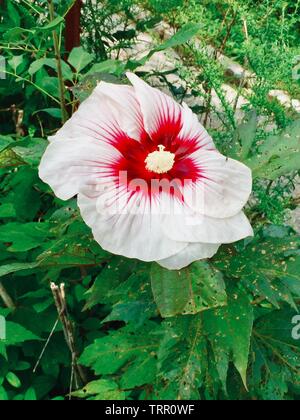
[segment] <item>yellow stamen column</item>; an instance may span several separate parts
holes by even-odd
[[[173,168],[175,160],[175,154],[167,151],[165,151],[165,146],[163,145],[158,145],[158,151],[155,151],[149,154],[145,160],[147,170],[160,174],[161,174],[165,173],[169,171]]]

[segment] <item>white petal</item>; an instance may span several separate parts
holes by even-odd
[[[253,235],[253,230],[247,218],[243,212],[229,218],[223,219],[212,218],[207,216],[196,213],[189,213],[187,211],[185,216],[181,215],[175,215],[164,218],[163,231],[173,240],[197,243],[222,244],[232,243]]]
[[[134,93],[134,89],[130,86],[116,85],[101,82],[87,99],[80,105],[78,110],[73,115],[55,135],[49,138],[50,141],[59,138],[79,138],[83,136],[101,140],[107,142],[112,142],[114,132],[118,132],[122,131],[138,141],[143,129],[142,124],[142,117],[140,107]]]
[[[118,151],[108,144],[94,139],[82,137],[78,139],[62,139],[53,140],[47,148],[41,160],[39,168],[39,177],[46,183],[50,185],[57,197],[63,200],[69,199],[78,193],[84,186],[92,181],[102,183],[111,177],[111,163],[118,159],[120,155]]]
[[[153,261],[163,259],[175,254],[185,248],[187,243],[174,241],[168,237],[162,232],[161,225],[161,215],[152,210],[148,199],[142,199],[138,196],[132,200],[137,201],[139,210],[136,215],[128,207],[135,207],[135,203],[128,203],[128,199],[127,192],[123,193],[115,190],[115,195],[117,195],[118,206],[113,208],[111,200],[113,193],[108,196],[108,201],[101,195],[98,199],[95,197],[88,198],[85,194],[79,194],[78,199],[78,203],[83,219],[92,229],[94,237],[103,249],[116,254],[145,261]],[[118,198],[122,195],[122,199]]]
[[[182,139],[197,139],[199,146],[202,149],[212,150],[216,150],[213,140],[206,130],[199,121],[197,117],[187,105],[187,104],[183,103],[182,110],[182,117],[183,125],[178,137]]]
[[[166,259],[158,261],[156,262],[161,266],[170,270],[179,270],[191,264],[192,262],[203,259],[212,258],[217,252],[219,248],[220,244],[216,245],[214,244],[191,243],[184,249],[178,253]]]
[[[150,135],[155,132],[156,132],[162,122],[169,117],[177,121],[181,115],[181,108],[179,104],[175,102],[172,98],[157,89],[151,87],[136,75],[131,73],[127,73],[127,77],[133,85],[136,93],[137,98],[140,104],[144,121],[144,125],[146,130]]]
[[[202,174],[202,178],[194,184],[190,183],[185,187],[184,196],[186,201],[191,208],[200,213],[211,217],[222,218],[227,218],[238,214],[246,204],[250,196],[252,189],[252,174],[250,169],[243,164],[235,160],[227,158],[219,153],[213,151],[199,150],[190,156],[198,166]]]
[[[119,85],[101,82],[96,89],[96,92],[104,95],[108,98],[110,98],[112,102],[118,104],[118,107],[116,109],[115,117],[118,124],[127,135],[136,140],[140,140],[141,135],[143,131],[143,117],[141,112],[140,105],[138,101],[133,87],[125,85]]]
[[[144,120],[145,129],[150,136],[154,135],[162,126],[168,124],[169,120],[173,122],[180,120],[181,122],[181,128],[178,135],[179,138],[186,141],[197,141],[198,147],[210,149],[216,149],[211,138],[205,129],[198,120],[195,114],[190,110],[186,104],[182,106],[169,96],[155,88],[150,86],[133,73],[127,73],[128,78],[134,86],[137,98],[140,104]]]

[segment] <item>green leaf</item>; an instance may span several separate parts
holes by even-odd
[[[192,38],[198,34],[200,29],[201,29],[201,25],[196,23],[187,23],[181,27],[172,37],[160,45],[156,47],[153,51],[156,52],[171,48],[175,48],[190,41]]]
[[[8,264],[0,266],[0,277],[17,272],[24,270],[30,270],[37,267],[40,264],[36,262],[30,263],[22,263],[16,262],[14,263]]]
[[[49,224],[45,223],[33,223],[22,224],[18,223],[9,223],[5,225],[0,226],[0,232],[1,242],[10,244],[7,249],[12,252],[24,252],[32,249],[37,247],[47,238],[49,230]]]
[[[34,32],[36,31],[27,29],[20,27],[14,27],[5,32],[2,39],[8,42],[13,42],[18,44],[20,43],[24,43],[24,34],[27,34],[28,36],[32,36],[36,33]]]
[[[16,216],[16,212],[14,207],[12,203],[5,203],[1,205],[0,206],[0,218],[11,218]]]
[[[226,296],[225,285],[221,273],[214,270],[206,263],[201,260],[182,270],[178,271],[172,271],[164,269],[157,264],[153,264],[151,270],[151,281],[154,298],[160,312],[163,317],[170,317],[179,314],[194,314],[213,307],[217,307],[226,304]]]
[[[24,60],[24,56],[22,55],[14,55],[8,62],[12,69],[13,69],[14,73],[17,73],[18,68],[20,67]]]
[[[36,167],[39,165],[41,158],[44,153],[48,143],[46,140],[38,138],[29,138],[21,142],[16,143],[12,149],[15,153],[23,162],[27,163],[32,166]]]
[[[23,164],[22,160],[16,155],[16,153],[8,147],[8,148],[0,153],[0,168],[16,167]]]
[[[174,318],[163,323],[164,333],[160,343],[158,354],[158,378],[157,385],[154,392],[155,399],[186,400],[199,400],[199,389],[203,384],[207,369],[207,354],[206,341],[203,332],[203,326],[200,314],[193,316],[183,316]]]
[[[57,62],[55,58],[40,58],[32,63],[29,68],[28,73],[32,76],[35,74],[45,66],[49,67],[57,72]],[[70,67],[65,61],[61,61],[63,76],[65,80],[69,80],[71,81],[73,77],[73,75],[72,71]]]
[[[22,361],[21,361],[14,367],[15,371],[24,371],[30,369],[31,366],[30,363]]]
[[[156,306],[153,300],[149,276],[149,269],[144,263],[137,264],[133,273],[125,280],[122,279],[115,287],[109,289],[106,293],[106,298],[101,300],[113,305],[111,313],[102,321],[104,323],[112,321],[123,321],[126,323],[131,323],[138,328],[143,325],[146,320],[156,316],[157,312]]]
[[[97,73],[104,74],[102,73],[107,73],[119,75],[119,76],[124,72],[125,68],[125,64],[120,61],[111,59],[98,63],[94,64],[90,70],[84,75],[86,76],[93,75]]]
[[[28,72],[31,76],[33,75],[42,68],[46,65],[54,69],[56,69],[55,63],[55,59],[47,58],[41,58],[32,62],[28,70]]]
[[[10,147],[15,144],[16,141],[10,136],[8,136],[0,135],[0,153],[9,147]]]
[[[299,378],[300,350],[300,341],[293,339],[292,332],[293,325],[292,322],[295,312],[288,308],[284,308],[278,311],[270,311],[258,317],[254,327],[254,332],[252,340],[253,354],[253,360],[250,378],[251,392],[254,398],[262,400],[280,400],[289,399],[288,394],[291,390],[292,384],[298,384]]]
[[[87,294],[87,301],[84,309],[90,309],[96,305],[100,303],[115,303],[114,299],[115,293],[116,288],[119,286],[121,282],[126,280],[129,276],[133,268],[131,260],[127,260],[122,258],[115,257],[104,267],[97,277],[92,287],[88,290]]]
[[[69,56],[68,61],[75,69],[77,73],[78,74],[94,60],[94,56],[83,49],[83,47],[75,47],[71,52]]]
[[[45,77],[45,75],[38,72],[37,75],[35,84],[43,91],[44,91],[43,94],[47,97],[50,95],[55,98],[59,98],[60,97],[59,86],[58,78],[56,77]]]
[[[21,386],[21,382],[17,375],[12,372],[9,372],[6,377],[6,379],[12,387],[16,388],[20,388]]]
[[[233,141],[233,145],[230,152],[230,157],[243,161],[247,158],[254,143],[256,135],[257,129],[258,120],[256,112],[253,111],[248,114],[246,122],[240,125],[236,130]]]
[[[5,358],[7,358],[7,354],[6,350],[8,346],[21,345],[27,341],[36,340],[40,340],[40,338],[19,324],[9,321],[5,321],[5,339],[0,341],[0,357],[1,355]]]
[[[86,266],[101,266],[101,263],[107,259],[109,254],[102,250],[98,244],[94,240],[90,233],[89,228],[82,222],[74,221],[74,215],[71,210],[66,213],[69,218],[67,225],[70,225],[66,234],[66,225],[62,224],[62,219],[57,220],[57,218],[53,216],[53,220],[51,220],[51,229],[49,234],[53,239],[45,241],[41,245],[42,252],[36,258],[37,264],[41,267],[47,268],[48,266],[57,268]]]
[[[158,307],[160,314],[164,317],[170,317],[183,312],[189,300],[190,296],[188,281],[188,278],[185,271],[170,271],[159,266],[158,264],[154,263],[151,268],[151,282],[154,299]]]
[[[186,43],[199,33],[201,26],[200,24],[190,22],[182,26],[172,37],[156,47],[149,52],[146,56],[141,59],[137,61],[133,61],[129,62],[129,68],[134,69],[140,66],[145,65],[148,60],[156,53],[170,48],[175,48]]]
[[[9,188],[5,196],[2,200],[3,203],[12,203],[16,211],[18,219],[24,221],[30,221],[34,219],[38,210],[40,207],[40,195],[33,186],[39,185],[38,175],[36,170],[26,165],[21,166],[23,167],[18,168],[18,171],[13,173],[10,178],[9,184]]]
[[[22,344],[26,341],[39,340],[40,340],[40,338],[25,328],[21,325],[7,320],[6,325],[6,339],[4,340],[3,341],[6,346],[8,346]]]
[[[227,307],[207,311],[203,313],[203,318],[204,328],[213,349],[215,357],[216,366],[224,387],[226,390],[226,384],[229,361],[232,361],[240,374],[245,387],[247,388],[247,374],[250,346],[250,341],[254,319],[253,308],[246,294],[238,290],[231,288]]]
[[[36,27],[35,29],[39,31],[46,31],[55,30],[58,26],[64,22],[64,18],[61,16],[57,16],[56,18],[46,25],[42,27]]]
[[[19,26],[21,22],[21,18],[17,8],[16,5],[14,5],[12,1],[9,0],[7,3],[7,10],[10,18],[13,22],[14,26],[17,27]]]
[[[89,383],[83,388],[79,390],[72,393],[75,398],[87,398],[93,396],[95,400],[125,400],[125,393],[119,389],[118,384],[112,380],[108,379],[98,379],[100,380],[93,381]]]
[[[1,386],[0,387],[0,401],[5,401],[9,400],[8,395],[5,389]]]
[[[77,85],[72,88],[72,91],[78,100],[82,102],[89,97],[92,92],[96,87],[101,80],[108,83],[116,84],[120,84],[123,82],[118,77],[112,74],[106,73],[102,73],[96,72],[98,73],[89,74],[84,76]]]
[[[27,401],[36,401],[37,399],[36,393],[34,389],[34,388],[30,387],[32,388],[29,388],[26,392],[24,396],[24,400]]]
[[[104,323],[112,321],[123,321],[126,323],[132,322],[138,327],[153,315],[154,311],[152,306],[148,302],[142,301],[132,301],[134,302],[118,303],[114,306],[112,311],[102,322]]]
[[[88,367],[92,368],[95,374],[109,375],[122,372],[120,383],[122,388],[126,389],[152,383],[156,376],[156,353],[159,341],[159,336],[157,332],[157,324],[149,322],[142,326],[138,331],[136,328],[127,326],[116,331],[111,331],[108,336],[98,339],[92,344],[85,349],[80,359],[80,363]],[[122,369],[126,367],[125,371]]]
[[[253,171],[254,178],[263,178],[271,180],[274,180],[281,176],[288,174],[293,171],[300,170],[300,120],[296,120],[278,135],[269,136],[262,145],[258,147],[256,154],[245,162]]]
[[[254,240],[242,251],[233,256],[228,251],[224,254],[219,254],[219,258],[214,260],[214,264],[221,270],[226,272],[227,276],[234,278],[240,279],[244,286],[253,293],[254,297],[262,301],[267,300],[278,309],[282,301],[286,302],[295,309],[297,306],[292,296],[299,297],[300,273],[300,257],[299,253],[300,245],[300,237],[288,235],[283,237],[274,237],[275,231],[268,230],[272,236],[261,239],[257,238]]]
[[[54,118],[61,120],[61,109],[59,108],[45,108],[34,112],[33,115],[34,115],[40,112],[44,112],[53,117]]]

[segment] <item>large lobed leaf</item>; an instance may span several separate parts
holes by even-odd
[[[225,305],[227,300],[224,281],[221,273],[211,267],[206,262],[198,261],[186,268],[179,271],[169,271],[154,263],[151,269],[151,281],[154,298],[160,312],[163,317],[170,317],[179,314],[194,314],[211,308]]]

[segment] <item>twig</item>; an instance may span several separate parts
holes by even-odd
[[[68,115],[66,107],[65,94],[65,88],[63,76],[62,71],[62,66],[61,59],[59,42],[58,38],[57,33],[54,29],[53,31],[53,39],[55,55],[57,66],[57,71],[59,83],[60,100],[60,104],[62,115],[62,123],[64,124],[68,119]],[[48,0],[48,3],[50,18],[52,22],[54,19],[54,9],[53,0]]]
[[[222,54],[223,54],[224,51],[226,47],[226,45],[229,39],[234,25],[236,21],[237,16],[237,12],[234,12],[232,19],[228,27],[227,26],[227,31],[225,36],[219,49],[216,48],[214,52],[214,59],[217,60],[218,56]],[[212,86],[210,86],[208,93],[208,99],[206,107],[206,112],[203,123],[204,127],[207,127],[210,114],[211,110],[212,92]],[[229,11],[228,10],[224,17],[223,21],[219,30],[219,34],[221,32],[225,24],[227,15],[228,15]]]
[[[245,19],[243,19],[243,28],[246,40],[247,41],[249,41],[249,34],[247,20]]]
[[[231,34],[233,28],[236,22],[237,16],[237,12],[234,12],[232,19],[228,27],[227,26],[227,31],[220,48],[216,50],[216,52],[217,56],[223,54],[224,50],[225,50],[226,46]]]
[[[206,106],[206,111],[203,124],[205,128],[207,128],[209,116],[210,116],[211,109],[212,93],[212,87],[210,87],[208,93],[208,98]]]
[[[42,121],[38,114],[36,114],[37,119],[40,127],[41,133],[42,138],[45,138],[45,134],[43,126]]]
[[[59,287],[54,283],[50,285],[54,300],[60,320],[62,324],[65,339],[70,351],[72,359],[72,366],[70,386],[70,397],[72,390],[73,384],[73,380],[75,381],[75,385],[78,390],[81,382],[83,386],[87,382],[85,375],[82,368],[78,363],[78,355],[75,343],[73,327],[68,315],[66,302],[65,295],[65,285],[61,283]]]
[[[1,282],[0,283],[0,296],[2,299],[7,308],[14,310],[16,307],[16,306],[12,299]]]
[[[251,302],[252,303],[250,304],[255,306],[260,304],[266,300],[266,297],[265,296],[261,296]]]
[[[37,369],[48,346],[52,337],[53,336],[57,326],[59,322],[59,318],[58,318],[55,323],[44,346],[35,366],[33,370],[33,373],[36,373]]]
[[[296,196],[293,201],[293,202],[295,205],[299,205],[300,203],[300,196]]]
[[[239,99],[241,95],[242,89],[245,87],[246,83],[246,78],[247,72],[246,68],[249,64],[249,61],[247,57],[246,57],[244,61],[244,67],[245,67],[240,81],[238,91],[235,99],[234,108],[234,112],[236,112],[238,104]],[[245,19],[243,19],[243,29],[245,36],[246,41],[248,42],[249,40],[249,34],[247,20]]]
[[[21,137],[25,135],[23,128],[22,129],[24,114],[24,110],[20,109],[19,109],[14,105],[12,105],[11,108],[13,114],[13,118],[15,125],[16,133],[17,137]]]

